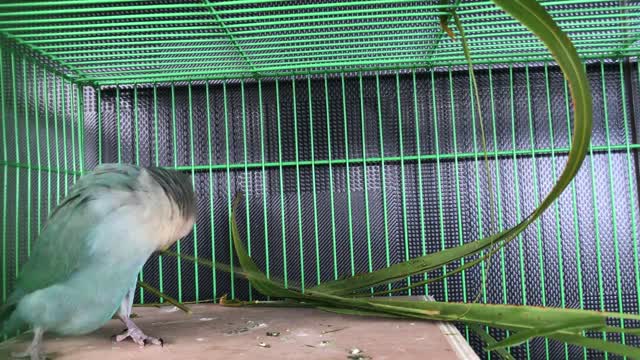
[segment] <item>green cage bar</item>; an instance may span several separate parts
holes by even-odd
[[[117,162],[173,168],[190,174],[198,199],[199,217],[192,234],[176,244],[175,251],[236,265],[228,221],[233,197],[241,190],[246,197],[238,220],[249,252],[270,278],[281,279],[287,287],[305,288],[321,282],[376,269],[461,244],[514,225],[527,216],[561,172],[571,144],[572,110],[567,83],[542,42],[489,1],[459,1],[451,5],[413,0],[258,1],[144,2],[117,0],[64,0],[55,2],[5,2],[0,5],[0,113],[2,117],[2,265],[2,302],[6,301],[50,213],[67,196],[69,187],[83,174],[102,163]],[[492,260],[444,280],[404,291],[409,295],[427,294],[444,301],[484,302],[555,306],[637,313],[640,308],[640,262],[638,252],[638,110],[640,106],[640,3],[593,0],[540,0],[542,4],[573,41],[591,81],[595,108],[594,135],[584,167],[560,199],[537,221]],[[181,301],[203,302],[226,293],[233,299],[262,300],[263,296],[235,276],[155,255],[138,276]],[[534,340],[508,349],[515,358],[539,359],[610,357],[548,340]],[[473,86],[458,39],[450,39],[440,28],[439,19],[452,5],[463,21],[480,89],[480,109],[474,100]],[[584,335],[640,345],[636,337],[595,332]],[[472,332],[464,328],[467,339],[484,358],[495,358]],[[388,290],[428,280],[426,273],[389,285]],[[136,303],[155,303],[154,295],[141,289],[136,292]],[[509,333],[487,328],[486,332],[499,339]],[[432,278],[455,268],[447,265]],[[486,139],[476,130],[483,125]]]

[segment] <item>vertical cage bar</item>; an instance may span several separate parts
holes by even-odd
[[[158,114],[157,83],[153,83],[153,110],[154,132],[154,162],[155,166],[160,166],[159,155],[159,135]],[[162,255],[158,255],[158,272],[159,290],[164,293],[164,284],[163,259]],[[165,301],[162,297],[159,300],[161,304]]]
[[[359,90],[359,97],[360,113],[362,145],[363,183],[364,196],[365,218],[366,235],[367,245],[367,250],[368,270],[369,272],[373,271],[372,260],[372,252],[371,231],[370,218],[369,203],[368,180],[367,158],[366,135],[365,109],[364,106],[364,96],[362,72],[358,72]],[[373,293],[375,289],[371,288],[370,291]]]
[[[416,73],[415,68],[412,71],[413,99],[414,114],[415,120],[416,153],[417,157],[418,188],[419,204],[420,229],[421,247],[422,245],[421,254],[422,256],[426,255],[426,240],[425,221],[423,180],[422,163],[421,139],[420,130],[421,129],[420,122],[420,115],[418,103],[418,97]],[[424,284],[424,288],[425,294],[428,294],[428,284]],[[427,273],[423,274],[423,279],[427,280]],[[363,143],[364,141],[364,134],[363,136]]]
[[[576,270],[578,286],[579,308],[584,310],[584,299],[583,288],[582,267],[581,242],[578,218],[577,191],[575,181],[571,181],[572,217],[575,243]],[[563,78],[563,96],[565,108],[567,132],[569,146],[571,146],[572,139],[569,97],[568,82]],[[583,347],[583,359],[587,360],[587,349]],[[582,334],[584,337],[585,333],[583,330]]]
[[[346,100],[345,79],[343,72],[340,79],[341,83],[341,92],[344,134],[345,160],[346,184],[347,206],[349,237],[349,247],[351,275],[355,275],[354,243],[352,208],[350,173],[350,155],[348,125],[348,121]]]
[[[597,279],[598,287],[599,311],[605,311],[604,302],[604,289],[602,267],[602,259],[601,240],[599,220],[599,215],[600,211],[598,205],[598,194],[596,182],[595,171],[596,168],[594,158],[593,147],[592,144],[589,148],[590,168],[593,212],[594,214],[594,229],[596,253]],[[602,339],[605,340],[607,336],[605,332],[602,332]],[[605,359],[608,359],[608,353],[605,353]]]
[[[385,258],[386,262],[385,264],[388,268],[390,265],[390,242],[389,235],[388,212],[386,190],[385,158],[384,147],[384,138],[382,120],[382,110],[380,86],[380,78],[379,73],[375,73],[376,85],[376,95],[377,115],[378,125],[379,141],[381,164],[381,192],[383,208],[383,221],[384,229],[385,251]],[[391,290],[391,284],[388,284],[386,289]],[[387,296],[391,296],[390,292]]]
[[[8,282],[7,275],[8,271],[7,258],[7,248],[8,236],[7,232],[8,210],[8,166],[6,163],[3,167],[3,193],[4,191],[2,210],[2,302],[6,304],[7,296],[7,288]],[[5,96],[4,61],[4,48],[0,47],[0,113],[3,119],[7,119],[7,115],[5,105]],[[7,163],[9,161],[7,144],[8,140],[7,135],[7,126],[6,121],[1,121],[2,131],[2,142],[4,159]]]
[[[436,166],[437,187],[438,201],[440,242],[442,251],[446,248],[445,241],[444,222],[442,188],[441,157],[439,143],[439,128],[437,106],[435,72],[431,70],[431,90],[432,100],[434,135]],[[443,278],[444,301],[448,301],[448,278]],[[446,266],[443,266],[442,270],[443,276],[446,272]]]
[[[138,85],[134,84],[133,88],[134,102],[133,106],[134,118],[134,129],[135,151],[135,163],[138,167],[140,164],[140,158],[139,135],[139,124],[138,91]],[[145,298],[144,288],[140,286],[139,289],[139,300],[140,304],[144,304]],[[144,280],[144,271],[142,268],[139,273],[139,279],[142,283]]]
[[[611,209],[612,232],[613,238],[615,270],[617,303],[618,307],[618,312],[623,313],[623,307],[621,289],[622,288],[620,266],[620,258],[618,232],[618,226],[616,206],[615,191],[613,180],[613,162],[612,155],[609,123],[608,98],[605,75],[604,62],[602,59],[600,62],[600,71],[603,100],[603,106],[605,129],[605,135],[607,150],[607,160],[609,180],[609,185]],[[622,344],[626,344],[626,338],[624,332],[620,333]],[[620,326],[624,329],[624,320],[620,319]]]
[[[279,177],[280,205],[282,240],[283,270],[285,288],[288,287],[287,251],[286,250],[286,232],[285,217],[284,194],[283,168],[282,153],[281,119],[279,82],[277,78],[275,82],[276,102],[277,128],[278,138],[278,155]]]
[[[215,228],[214,205],[213,178],[213,172],[211,167],[209,167],[209,205],[210,219],[211,241],[211,250],[212,262],[216,263],[215,238]],[[205,82],[206,107],[207,125],[207,134],[208,156],[208,163],[213,165],[212,154],[211,127],[211,117],[210,94],[209,82]],[[215,266],[212,269],[212,293],[213,299],[217,299],[217,270]]]
[[[75,103],[74,98],[74,85],[70,82],[68,82],[69,111],[69,129],[71,140],[72,164],[73,174],[74,183],[77,178],[77,167],[76,146],[74,124],[74,114],[75,106],[74,108]]]
[[[176,112],[175,91],[175,84],[173,81],[171,84],[171,118],[172,130],[173,160],[173,164],[174,168],[178,168],[178,161],[177,138]],[[181,257],[176,257],[177,265],[178,287],[178,301],[182,302],[183,291],[182,284],[182,264]],[[181,255],[181,242],[179,239],[176,243],[176,252]]]
[[[231,216],[231,204],[232,200],[231,189],[230,164],[230,155],[229,134],[230,130],[229,123],[229,116],[227,100],[227,84],[225,80],[223,83],[223,96],[225,131],[225,146],[226,154],[225,152],[226,160],[225,165],[226,169],[227,191],[227,207],[229,220]],[[231,298],[235,300],[235,291],[234,266],[234,247],[231,232],[229,232],[229,253],[231,270],[230,272]],[[229,229],[232,227],[229,221]]]
[[[117,147],[117,162],[120,163],[122,162],[121,143],[121,124],[120,101],[120,89],[118,85],[116,88],[116,97],[115,102],[116,102],[115,106],[116,110],[116,127]]]
[[[484,238],[484,226],[482,206],[479,163],[479,155],[477,133],[477,125],[476,121],[480,120],[476,118],[476,102],[473,93],[473,79],[469,71],[468,83],[469,87],[471,126],[472,130],[472,139],[473,149],[475,190],[476,204],[476,212],[478,227],[478,238]],[[487,300],[486,281],[488,268],[485,268],[485,263],[490,263],[490,260],[480,262],[481,268],[481,282],[478,293],[482,295],[482,300],[485,304]],[[457,155],[457,135],[455,131],[455,121],[454,123],[454,151]],[[452,113],[455,113],[455,110],[452,102]],[[479,255],[484,257],[484,250]],[[452,89],[452,84],[450,80],[450,92]],[[458,173],[456,170],[456,181],[458,178]],[[483,110],[478,108],[477,112],[481,112]],[[461,259],[462,265],[465,259]],[[456,155],[454,161],[458,160]],[[492,355],[488,353],[489,359]]]
[[[314,237],[316,269],[316,284],[320,284],[321,280],[321,266],[320,262],[319,237],[317,199],[316,174],[315,161],[314,125],[313,110],[313,101],[311,76],[307,76],[307,81],[308,99],[309,117],[310,139],[311,164],[312,186],[313,216],[314,222]]]
[[[102,135],[102,95],[101,88],[97,86],[96,92],[97,122],[98,144],[98,164],[102,164],[102,146],[103,142]]]
[[[56,199],[55,206],[60,202],[61,189],[60,191],[60,178],[62,173],[60,170],[61,165],[59,152],[60,148],[59,134],[58,130],[59,126],[58,119],[58,93],[59,95],[58,86],[58,82],[56,77],[52,75],[53,87],[53,102],[54,124],[55,147],[56,163],[56,169],[59,171],[56,175]]]
[[[474,171],[476,203],[476,212],[478,227],[478,238],[484,238],[484,226],[482,206],[479,162],[479,156],[477,136],[476,111],[476,102],[474,98],[473,80],[474,73],[469,70],[468,82],[469,88],[471,125],[472,131],[473,154],[474,160]],[[474,297],[474,300],[479,299],[481,295],[483,303],[487,303],[487,289],[486,285],[487,273],[491,266],[491,259],[480,262],[480,267],[481,281],[478,288],[477,293]],[[463,298],[465,302],[467,301],[466,284],[464,271],[462,275],[463,287]],[[469,339],[469,328],[465,324],[465,336]],[[492,358],[492,352],[486,352],[488,360]],[[485,331],[488,335],[491,329],[486,325]],[[459,215],[458,220],[461,221],[461,217],[460,206],[458,206]],[[456,166],[456,181],[458,181],[458,166]],[[480,257],[484,257],[486,252],[480,251]],[[457,137],[454,141],[454,148],[457,148]],[[459,239],[459,244],[464,243],[461,235]],[[458,195],[459,189],[458,184],[456,182],[456,190]],[[464,257],[461,260],[461,266],[464,265]],[[482,116],[478,116],[478,122],[482,120]],[[482,108],[478,108],[478,113],[482,112]],[[453,159],[457,163],[457,156]],[[455,124],[454,126],[454,137],[455,135]],[[457,195],[457,202],[460,200]],[[491,229],[489,229],[488,233],[491,233]]]
[[[324,86],[325,108],[326,125],[327,133],[327,139],[328,163],[330,187],[330,200],[332,232],[333,267],[334,277],[337,281],[338,276],[337,255],[337,243],[336,234],[335,217],[334,194],[333,165],[332,167],[332,152],[331,129],[330,123],[331,119],[329,98],[328,81],[326,73],[324,76]]]
[[[493,139],[496,186],[496,199],[498,211],[498,222],[497,226],[499,232],[504,229],[504,212],[502,204],[501,177],[500,162],[498,156],[498,141],[495,104],[493,76],[493,68],[489,64],[488,71],[489,89],[491,118]],[[501,278],[502,300],[503,304],[508,304],[508,294],[507,289],[505,249],[503,246],[500,250],[500,270]],[[507,337],[510,336],[510,331],[506,329],[505,333]],[[507,351],[511,350],[507,347]]]
[[[26,161],[28,165],[27,172],[27,210],[26,223],[27,257],[29,257],[31,252],[31,233],[32,229],[31,222],[31,201],[32,183],[31,178],[33,165],[31,155],[31,131],[29,122],[30,118],[29,110],[28,79],[27,62],[25,56],[22,59],[22,77],[24,116],[26,148]],[[15,190],[19,192],[19,189]]]
[[[556,235],[556,243],[558,262],[559,283],[561,299],[561,307],[564,308],[566,307],[565,283],[564,268],[561,230],[561,226],[559,208],[559,201],[555,201],[554,204],[555,231]],[[548,63],[545,61],[544,66],[546,107],[549,130],[549,137],[551,153],[552,176],[554,182],[557,181],[557,162],[555,152],[555,143],[553,125],[553,119],[551,107],[551,102],[549,78]],[[566,342],[563,346],[566,360],[569,356],[569,348]]]
[[[47,164],[47,169],[52,169],[51,159],[50,142],[50,138],[49,131],[50,133],[49,122],[49,99],[48,74],[46,69],[43,69],[43,78],[42,85],[44,117],[45,117],[45,134],[46,132],[45,140],[46,144]],[[49,214],[51,210],[51,171],[47,171],[47,214]],[[2,82],[1,78],[0,82]]]
[[[529,68],[528,62],[525,66],[526,89],[527,99],[527,110],[529,130],[529,137],[531,149],[532,173],[532,179],[534,190],[534,198],[535,206],[539,205],[539,193],[537,165],[537,160],[535,156],[535,140],[533,120],[533,112],[531,96],[531,90]],[[536,232],[537,242],[538,258],[540,270],[540,282],[541,288],[542,306],[546,306],[546,286],[544,270],[544,262],[542,236],[541,221],[537,219],[536,224]],[[545,349],[547,358],[549,358],[549,352],[548,339],[545,339]]]
[[[511,129],[511,137],[513,153],[512,154],[514,178],[515,192],[516,222],[519,223],[522,217],[521,211],[519,177],[517,152],[516,131],[515,101],[514,96],[514,84],[513,65],[509,64],[509,86]],[[518,251],[520,274],[521,297],[522,305],[528,305],[526,282],[526,275],[524,263],[524,256],[523,237],[521,233],[518,237]],[[527,358],[529,360],[531,357],[530,342],[526,341],[525,345]]]
[[[138,97],[138,85],[134,84],[133,90],[134,100],[133,109],[134,107],[134,133],[135,155],[135,164],[139,166],[140,164],[140,153],[139,130],[139,120]]]
[[[84,153],[85,149],[84,144],[84,94],[83,92],[84,88],[76,84],[76,100],[77,110],[76,110],[78,122],[78,138],[79,170],[80,174],[84,174]]]
[[[188,82],[188,104],[189,126],[190,150],[190,158],[192,167],[191,172],[191,180],[194,193],[197,194],[197,191],[195,179],[196,175],[195,170],[195,155],[194,138],[193,115],[192,83]],[[200,302],[199,273],[199,267],[197,262],[194,262],[194,282],[196,303]],[[194,257],[198,258],[198,243],[197,220],[193,227],[193,245]]]
[[[300,174],[299,146],[298,135],[297,103],[296,88],[296,81],[295,76],[291,79],[292,85],[292,97],[294,128],[295,163],[296,175],[296,185],[297,207],[297,218],[298,228],[300,267],[301,285],[301,290],[304,294],[305,286],[304,252],[304,245],[302,229],[302,218],[301,197]]]
[[[263,203],[264,235],[265,257],[265,270],[267,278],[270,278],[269,243],[268,216],[267,187],[266,189],[267,176],[266,178],[265,151],[265,140],[264,121],[265,123],[264,114],[263,100],[262,85],[262,80],[258,79],[258,84],[259,117],[260,123],[260,139],[261,155],[260,159],[261,163],[262,191]]]
[[[250,181],[248,169],[247,133],[246,121],[247,123],[246,110],[245,83],[243,80],[240,84],[241,95],[242,121],[243,149],[244,179],[245,186],[244,190],[245,198],[245,211],[247,238],[247,247],[248,255],[251,256],[251,233],[250,210],[250,202],[249,181]],[[249,285],[249,300],[253,301],[253,290],[250,282]]]
[[[409,249],[408,226],[406,205],[405,176],[405,166],[403,136],[403,123],[400,90],[400,74],[396,71],[395,76],[397,112],[397,119],[398,123],[400,162],[401,184],[400,184],[403,227],[403,239],[405,254],[405,261],[410,259]],[[411,286],[411,278],[407,276],[407,286]],[[408,289],[408,295],[412,296],[412,289]]]
[[[633,248],[633,255],[634,271],[636,287],[637,308],[640,312],[640,270],[638,258],[638,237],[636,213],[634,203],[633,194],[637,191],[634,191],[633,180],[634,178],[632,160],[633,155],[630,146],[630,142],[629,119],[627,111],[627,105],[625,80],[623,64],[621,61],[619,67],[619,77],[621,93],[620,95],[622,100],[623,118],[627,166],[628,186],[629,201],[630,207]],[[640,71],[638,73],[640,77]]]
[[[492,125],[494,148],[495,175],[496,179],[496,200],[498,208],[498,231],[502,231],[504,227],[503,224],[504,211],[502,206],[500,162],[498,156],[498,141],[495,104],[493,80],[493,70],[491,65],[488,69],[489,88],[490,104]],[[507,285],[505,263],[505,250],[503,246],[500,250],[500,265],[501,277],[502,299],[503,303],[507,304],[508,299],[507,296]],[[509,330],[505,333],[509,336]]]
[[[16,163],[20,163],[20,156],[19,127],[18,122],[19,118],[18,113],[17,85],[16,74],[16,62],[15,55],[12,51],[11,56],[11,67],[12,85],[13,105],[14,127],[14,138],[16,149]],[[15,203],[15,231],[16,231],[14,244],[15,248],[15,272],[14,277],[17,277],[19,272],[19,253],[20,245],[19,241],[20,235],[20,229],[19,225],[20,213],[19,209],[20,199],[20,170],[16,170],[16,180]]]
[[[60,106],[61,116],[61,121],[63,141],[63,159],[65,173],[69,171],[68,160],[67,136],[66,129],[66,112],[67,108],[66,103],[66,87],[64,79],[60,79],[60,88],[61,102]],[[64,188],[64,194],[66,198],[68,191],[68,182],[65,177]]]
[[[452,70],[450,67],[448,72],[449,82],[449,91],[452,128],[452,137],[454,157],[455,188],[456,198],[456,204],[458,239],[459,244],[462,245],[463,241],[462,216],[461,205],[459,165],[459,158],[457,140],[457,131],[456,129],[457,125],[455,104],[455,98],[453,88],[453,83]],[[461,276],[463,287],[463,294],[466,298],[466,289],[465,291],[466,284],[464,272]]]

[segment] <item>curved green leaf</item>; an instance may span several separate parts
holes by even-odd
[[[437,268],[464,257],[472,255],[496,243],[500,247],[506,245],[538,218],[561,194],[574,178],[585,158],[590,143],[592,124],[592,101],[589,83],[582,64],[573,45],[567,36],[557,25],[543,7],[534,0],[492,0],[500,7],[519,21],[541,39],[556,60],[568,81],[574,106],[574,121],[573,140],[565,168],[551,191],[534,211],[517,225],[503,232],[453,248],[420,257],[366,274],[359,274],[350,278],[322,283],[311,290],[327,293],[347,295],[356,290],[390,282]]]

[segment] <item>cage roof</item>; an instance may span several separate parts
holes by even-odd
[[[403,0],[315,0],[248,1],[172,0],[141,1],[129,0],[60,0],[56,1],[24,1],[0,4],[0,32],[4,43],[27,49],[48,66],[73,80],[105,85],[128,83],[283,76],[299,74],[463,65],[464,59],[459,41],[451,39],[440,30],[439,15],[446,13],[439,0],[417,1]],[[583,58],[612,58],[637,54],[640,49],[640,1],[545,0],[540,2],[568,34]],[[474,61],[479,64],[552,60],[540,40],[488,0],[461,0],[454,4],[465,28]]]

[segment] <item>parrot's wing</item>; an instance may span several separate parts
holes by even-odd
[[[23,268],[13,293],[9,298],[5,308],[15,304],[25,295],[66,280],[76,271],[92,263],[99,254],[92,253],[91,240],[91,232],[109,213],[125,206],[134,205],[137,200],[135,196],[129,196],[137,187],[137,178],[140,173],[139,168],[129,165],[104,164],[99,166],[91,173],[79,179],[67,196],[52,213],[35,244],[30,258]],[[92,202],[97,202],[91,206]]]

